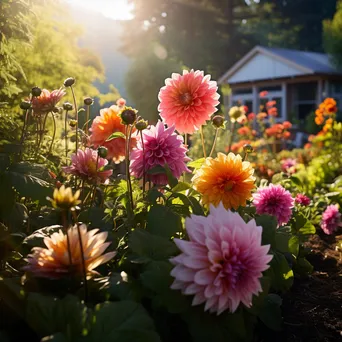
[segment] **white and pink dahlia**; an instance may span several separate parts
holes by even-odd
[[[170,288],[181,290],[184,295],[194,295],[192,305],[197,305],[205,303],[204,311],[216,312],[218,315],[227,310],[234,313],[241,303],[251,308],[253,295],[258,295],[262,290],[260,280],[263,271],[269,268],[268,264],[273,256],[268,254],[270,246],[261,244],[262,227],[256,225],[255,219],[245,223],[239,214],[227,211],[221,203],[218,207],[210,206],[210,214],[206,217],[193,215],[186,219],[186,228],[190,241],[175,239],[176,246],[183,252],[170,260],[175,266],[170,273],[175,279]]]
[[[196,71],[192,70],[189,72],[184,70],[182,75],[175,73],[172,74],[172,78],[165,79],[165,86],[161,88],[158,97],[160,102],[158,109],[163,120],[168,126],[174,125],[176,130],[181,133],[187,133],[192,134],[210,119],[211,115],[217,111],[216,107],[219,103],[219,95],[217,92],[218,87],[216,81],[210,81],[210,75],[204,76],[203,71]]]
[[[137,146],[132,152],[130,156],[131,162],[130,169],[133,175],[138,178],[142,177],[144,172],[146,173],[157,166],[163,166],[167,165],[175,178],[179,178],[183,172],[190,172],[185,163],[191,159],[186,156],[187,149],[183,143],[183,137],[175,133],[175,128],[173,127],[166,128],[160,120],[156,126],[152,126],[148,129],[142,131],[143,141],[139,138]],[[152,175],[146,174],[146,179],[150,179],[154,184],[164,185],[169,182],[165,173],[155,174]]]
[[[78,149],[77,154],[73,154],[71,157],[72,165],[65,167],[63,167],[63,171],[68,174],[72,174],[88,182],[93,183],[108,183],[109,178],[112,174],[113,170],[100,170],[108,164],[108,162],[106,159],[99,157],[98,159],[98,152],[95,150],[89,148],[85,148],[85,150]]]

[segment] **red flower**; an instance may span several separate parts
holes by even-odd
[[[260,97],[262,98],[268,95],[268,91],[261,91],[259,94]]]

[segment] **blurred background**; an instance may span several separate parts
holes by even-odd
[[[337,0],[67,0],[63,1],[41,0],[0,0],[0,104],[15,105],[29,94],[31,87],[36,85],[52,90],[60,87],[64,79],[71,76],[77,79],[77,94],[80,100],[89,95],[96,98],[96,107],[91,114],[96,115],[100,106],[108,106],[121,96],[127,99],[128,104],[137,107],[141,115],[153,122],[157,121],[158,91],[172,72],[180,72],[184,68],[200,69],[211,74],[213,79],[218,79],[256,45],[273,48],[283,48],[314,52],[327,53],[337,71],[342,63],[342,7]],[[229,86],[225,85],[221,91],[229,91]]]

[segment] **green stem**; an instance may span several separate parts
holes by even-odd
[[[26,134],[26,129],[27,125],[28,115],[29,110],[25,110],[27,111],[24,111],[25,115],[24,118],[24,122],[21,135],[20,142],[20,159],[22,155],[23,146]]]
[[[216,128],[214,141],[212,147],[211,151],[209,155],[209,157],[211,157],[215,149],[217,140],[218,134],[219,129],[217,128]]]
[[[130,127],[126,126],[126,156],[125,160],[126,168],[126,173],[127,185],[130,201],[132,212],[133,210],[134,205],[133,202],[133,198],[131,181],[129,169],[130,161],[130,153],[129,153],[131,137],[132,128],[133,126],[129,128]]]
[[[75,93],[73,87],[74,86],[70,86],[72,93],[74,105],[76,117],[76,154],[78,150],[78,110],[76,98]]]
[[[98,153],[96,163],[96,170],[95,181],[94,190],[92,196],[91,205],[89,206],[92,206],[95,200],[96,192],[97,179],[98,167],[99,157],[100,157]]]
[[[88,137],[89,134],[89,123],[90,111],[90,107],[88,104],[86,107],[86,127],[85,132]]]
[[[143,134],[141,130],[140,133],[142,145],[143,155],[143,196],[145,192],[146,178],[145,161],[145,150],[144,145]]]
[[[235,122],[232,122],[231,125],[231,129],[230,133],[231,133],[229,141],[228,152],[228,154],[231,150],[231,148],[234,136],[235,126]]]
[[[64,126],[65,142],[65,149],[66,163],[67,165],[68,151],[68,137],[67,124],[68,112],[66,109],[65,116]]]
[[[204,158],[206,158],[205,144],[204,141],[203,126],[201,126],[200,129],[201,139],[202,143],[203,153]]]
[[[39,151],[43,138],[45,131],[46,124],[47,118],[47,117],[49,113],[48,112],[45,116],[43,124],[44,125],[40,127],[40,139],[37,147],[37,151]]]
[[[56,120],[54,115],[55,114],[51,112],[53,121],[53,133],[52,140],[50,145],[49,154],[51,154],[52,149],[54,142],[56,134]]]

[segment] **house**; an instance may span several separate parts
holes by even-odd
[[[338,71],[333,65],[328,55],[320,53],[256,46],[240,60],[229,69],[219,80],[219,84],[229,84],[231,91],[229,95],[224,98],[225,105],[230,107],[238,103],[246,105],[250,111],[258,113],[260,104],[259,92],[264,91],[269,92],[264,100],[276,100],[279,120],[288,120],[301,123],[309,113],[314,111],[324,98],[331,97],[336,99],[340,108],[342,109],[342,71]]]

